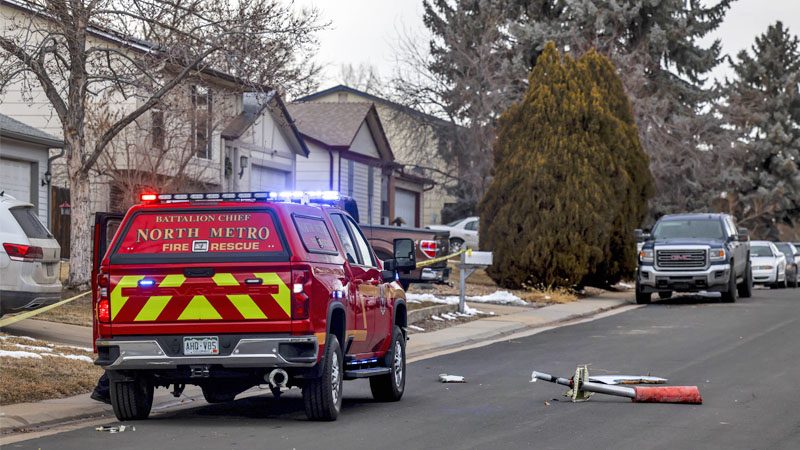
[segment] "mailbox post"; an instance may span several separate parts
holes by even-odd
[[[493,252],[483,252],[468,250],[462,254],[458,266],[460,274],[459,279],[459,285],[460,289],[459,296],[459,313],[465,313],[466,311],[465,298],[466,280],[477,268],[485,268],[492,265]]]

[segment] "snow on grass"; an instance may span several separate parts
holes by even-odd
[[[31,341],[37,341],[37,340],[31,337],[25,336],[3,335],[1,336],[0,337],[0,341],[4,341],[10,339],[17,339]]]
[[[23,358],[28,358],[41,359],[42,357],[40,354],[26,351],[16,351],[0,350],[0,358],[5,357],[18,359]]]
[[[14,343],[16,344],[12,344],[14,347],[19,348],[30,351],[37,352],[52,352],[52,349],[48,347],[37,346],[18,344]]]
[[[47,354],[47,356],[56,356],[65,358],[75,360],[81,361],[89,363],[93,363],[93,361],[90,357],[82,355],[66,354],[60,353],[58,354]]]
[[[424,332],[425,330],[425,329],[418,326],[412,325],[408,325],[408,327],[407,328],[415,331]]]
[[[445,320],[437,315],[432,315],[431,318],[432,320],[437,321],[443,321]]]
[[[485,303],[526,306],[526,302],[509,291],[499,290],[487,295],[477,296],[467,296],[465,300],[475,303]],[[406,300],[409,301],[438,303],[451,305],[459,303],[459,296],[454,296],[438,297],[429,293],[420,294],[406,293]]]

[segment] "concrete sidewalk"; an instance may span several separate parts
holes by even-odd
[[[430,332],[413,334],[407,345],[407,355],[410,362],[457,350],[464,347],[484,344],[515,334],[552,326],[561,323],[593,316],[612,309],[632,304],[632,293],[607,293],[600,296],[565,304],[558,304],[540,308],[516,307],[482,304],[472,306],[487,312],[492,311],[497,315]],[[110,406],[91,400],[88,393],[67,398],[9,405],[0,407],[0,433],[5,434],[20,430],[29,430],[39,427],[87,418],[114,417]],[[175,398],[165,389],[156,389],[153,412],[201,404],[205,402],[199,387],[188,386],[180,398]],[[87,329],[89,340],[76,342],[72,345],[91,346],[91,329]],[[255,388],[241,395],[262,395],[265,391]],[[85,334],[85,330],[74,330],[70,328],[75,337]],[[47,327],[57,327],[57,324],[47,323]],[[31,325],[31,336],[36,335]]]

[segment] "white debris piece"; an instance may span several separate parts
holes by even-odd
[[[426,331],[422,328],[414,325],[408,325],[408,327],[406,327],[415,331],[419,331],[422,332]]]
[[[437,321],[444,321],[444,319],[443,319],[437,315],[432,315],[431,318],[432,320]]]
[[[25,351],[14,351],[0,350],[0,357],[18,358],[28,358],[41,359],[42,357],[41,355],[36,353]]]
[[[466,380],[464,376],[452,375],[444,374],[440,374],[439,377],[439,381],[443,383],[466,383]]]
[[[665,384],[668,380],[664,378],[649,376],[612,375],[606,376],[590,376],[588,381],[611,385],[624,384]]]

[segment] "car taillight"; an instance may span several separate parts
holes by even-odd
[[[436,257],[438,246],[437,241],[425,240],[421,240],[420,243],[420,249],[427,257],[432,258]]]
[[[3,246],[10,259],[14,261],[33,262],[43,260],[43,251],[41,247],[20,244],[4,243]]]
[[[310,289],[310,280],[311,281],[308,270],[292,270],[292,279],[291,316],[292,320],[299,320],[308,319],[309,315],[310,298],[306,292],[308,287]]]
[[[108,274],[101,272],[97,275],[98,293],[98,300],[96,308],[98,322],[103,323],[109,323],[111,319],[110,316],[110,304],[108,296],[108,292],[110,281]]]

